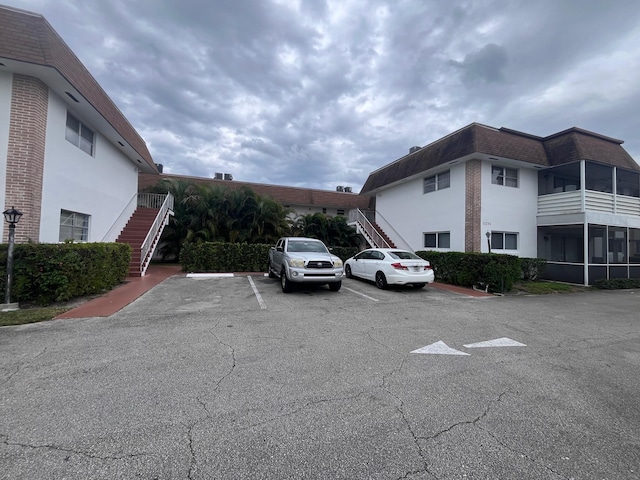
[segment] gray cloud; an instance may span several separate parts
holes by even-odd
[[[623,139],[630,154],[640,160],[640,118],[634,110],[640,99],[640,4],[635,0],[604,1],[557,0],[523,1],[501,0],[404,1],[356,0],[303,2],[236,0],[232,2],[201,0],[145,0],[131,1],[13,0],[13,6],[43,14],[83,62],[147,142],[154,159],[172,173],[201,176],[227,171],[239,180],[332,189],[337,185],[352,185],[357,192],[371,171],[407,153],[411,145],[424,145],[474,121],[544,135],[575,126]]]

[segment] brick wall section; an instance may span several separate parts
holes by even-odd
[[[481,252],[481,247],[482,236],[481,227],[481,160],[469,160],[465,166],[465,252]]]
[[[36,78],[20,75],[13,75],[13,81],[7,156],[6,189],[5,204],[7,208],[14,206],[24,214],[16,227],[15,243],[30,241],[39,242],[46,130],[48,103],[48,87]],[[3,242],[8,238],[8,227],[4,221]]]

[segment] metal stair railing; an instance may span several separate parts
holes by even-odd
[[[138,207],[149,208],[159,208],[159,211],[141,247],[141,261],[140,270],[141,276],[145,275],[147,269],[156,246],[163,229],[168,223],[170,216],[174,214],[174,198],[171,193],[165,194],[160,194],[140,193],[138,196]]]
[[[359,208],[355,212],[355,216],[354,220],[358,226],[362,231],[373,246],[379,248],[392,248],[389,244],[382,236],[369,220],[365,214]]]

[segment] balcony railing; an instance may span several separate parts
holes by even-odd
[[[589,190],[583,191],[578,189],[577,191],[563,192],[544,195],[538,197],[538,215],[549,215],[571,213],[578,213],[586,211],[594,211],[628,215],[640,216],[640,198],[595,191]]]

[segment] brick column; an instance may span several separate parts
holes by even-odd
[[[481,160],[474,159],[467,162],[465,166],[465,252],[481,252],[481,247],[482,236],[481,227]]]
[[[23,216],[17,225],[15,238],[16,244],[30,241],[39,242],[44,161],[48,105],[48,87],[37,78],[14,74],[13,78],[7,159],[6,182],[6,195],[3,209],[13,206],[22,212]],[[3,242],[8,240],[8,225],[3,220]]]

